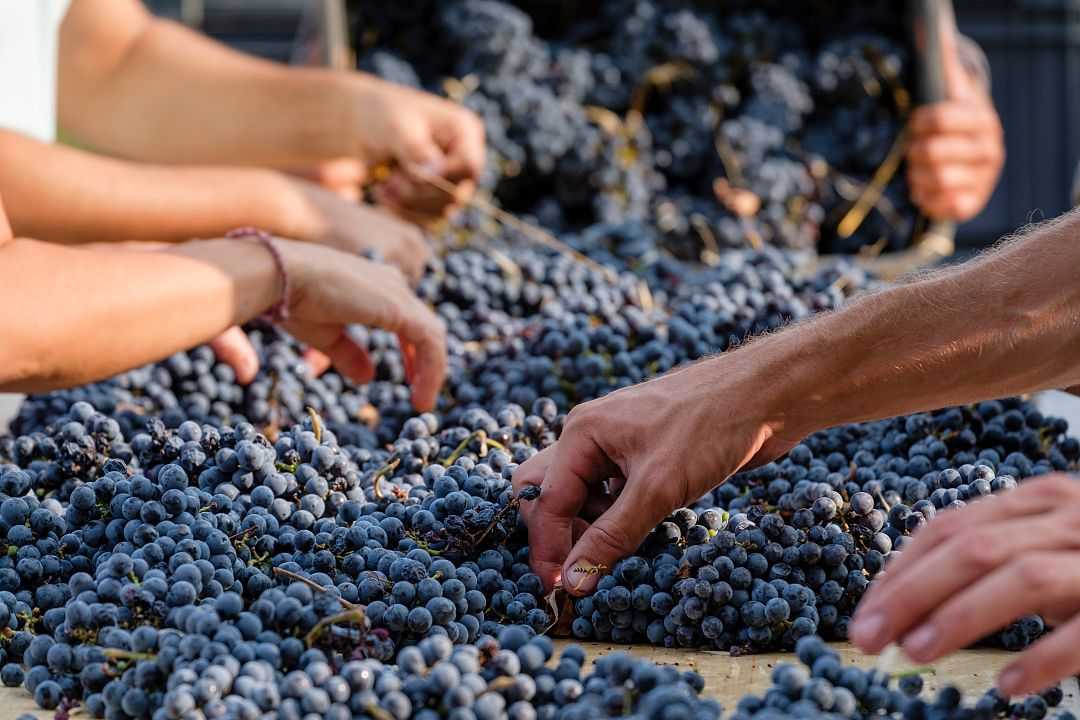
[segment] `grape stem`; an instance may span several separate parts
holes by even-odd
[[[294,581],[300,582],[306,585],[316,592],[325,593],[329,593],[328,589],[309,579],[280,567],[274,567],[272,570],[275,575],[286,577]],[[349,610],[363,609],[364,606],[348,601],[339,596],[335,596],[339,603]]]

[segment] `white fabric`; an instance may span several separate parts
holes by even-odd
[[[59,28],[70,0],[0,0],[0,127],[21,132],[42,141],[51,142],[56,137],[57,79]]]

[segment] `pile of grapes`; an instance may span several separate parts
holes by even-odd
[[[817,432],[777,462],[743,473],[660,525],[636,553],[615,565],[588,598],[548,595],[528,564],[528,538],[517,512],[536,495],[514,496],[510,482],[515,467],[556,440],[570,407],[839,303],[870,280],[847,264],[805,271],[783,250],[727,251],[707,270],[659,260],[637,274],[611,272],[501,234],[477,248],[448,251],[430,270],[417,291],[448,321],[452,375],[435,413],[414,414],[395,341],[384,333],[355,330],[377,360],[378,380],[362,387],[332,372],[312,378],[295,341],[269,326],[249,329],[263,362],[259,377],[245,388],[204,346],[94,385],[27,398],[0,450],[0,603],[9,615],[0,643],[0,681],[25,685],[42,707],[115,718],[290,717],[457,718],[718,717],[721,709],[698,696],[702,678],[619,656],[585,671],[576,648],[552,663],[551,635],[748,653],[792,649],[808,638],[843,640],[856,602],[895,549],[935,514],[1050,471],[1076,468],[1080,447],[1063,423],[1017,398]],[[1027,617],[983,641],[1016,650],[1045,632],[1041,618]],[[850,717],[871,713],[880,697],[836,694],[843,701],[829,712]],[[750,699],[736,713],[760,712]]]
[[[746,653],[794,650],[806,666],[777,669],[772,690],[742,699],[728,717],[1043,717],[1061,698],[1053,693],[1012,701],[991,695],[965,707],[954,687],[920,700],[917,680],[842,668],[823,642],[845,639],[855,605],[894,552],[935,515],[1055,470],[1076,470],[1080,448],[1065,424],[1016,398],[816,432],[776,462],[739,475],[659,525],[635,554],[611,567],[588,598],[547,592],[528,565],[528,537],[518,513],[538,492],[513,494],[514,468],[557,440],[570,408],[843,303],[875,282],[846,261],[810,264],[795,248],[835,241],[835,220],[889,147],[902,116],[888,82],[907,74],[903,47],[882,35],[865,3],[808,3],[826,22],[795,21],[779,3],[767,15],[731,1],[725,14],[645,2],[612,2],[566,25],[553,10],[531,17],[504,3],[466,0],[353,9],[363,25],[361,63],[394,81],[444,88],[485,116],[494,152],[485,190],[502,206],[533,215],[578,252],[559,253],[468,209],[441,231],[440,252],[416,290],[449,327],[450,374],[435,412],[415,414],[396,337],[380,331],[353,329],[376,363],[376,380],[360,386],[333,372],[311,376],[297,341],[268,325],[247,328],[262,361],[257,380],[245,386],[203,346],[102,382],[26,399],[0,448],[0,682],[28,689],[42,709],[110,718],[309,718],[570,720],[601,717],[720,718],[723,709],[701,696],[703,678],[617,653],[589,666],[579,646],[556,653],[550,636]],[[901,223],[877,206],[852,242],[905,242],[912,217],[899,179],[888,188]],[[1009,649],[1023,649],[1046,631],[1041,617],[1022,618],[981,642]]]
[[[851,253],[864,245],[893,250],[910,244],[918,213],[910,202],[902,170],[893,174],[864,220],[844,219],[891,149],[911,107],[912,64],[900,9],[892,2],[784,2],[653,0],[510,2],[495,0],[423,0],[388,9],[385,3],[359,0],[349,3],[359,66],[388,80],[447,95],[476,111],[485,123],[491,151],[485,188],[504,208],[529,215],[554,232],[571,234],[644,226],[656,231],[661,248],[685,259],[714,259],[718,249],[762,245]]]

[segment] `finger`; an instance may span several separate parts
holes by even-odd
[[[441,183],[437,185],[424,178],[433,178],[441,176],[402,172],[387,180],[386,191],[396,204],[412,213],[420,214],[429,222],[445,215],[448,209],[457,203],[458,193],[462,191],[456,186],[445,185]]]
[[[358,344],[344,332],[341,332],[337,338],[329,346],[322,348],[336,370],[341,374],[360,384],[366,384],[374,381],[375,371],[374,364],[367,350]]]
[[[988,193],[971,188],[965,188],[960,190],[952,190],[945,194],[937,195],[921,190],[912,192],[912,201],[921,212],[932,219],[941,220],[964,221],[978,214],[988,197]]]
[[[544,477],[553,457],[555,445],[553,445],[540,451],[516,469],[512,477],[512,487],[515,495],[519,494],[525,488],[531,486],[542,486]],[[531,507],[530,503],[522,508]]]
[[[658,503],[650,499],[643,491],[644,484],[631,482],[605,513],[596,519],[573,547],[562,569],[563,586],[569,592],[576,595],[584,595],[594,591],[601,575],[614,566],[622,558],[633,553],[647,537],[650,530],[663,520],[667,511]]]
[[[402,327],[395,329],[404,347],[410,348],[406,354],[406,361],[412,365],[412,379],[410,383],[414,407],[421,412],[434,409],[441,388],[445,380],[447,369],[446,327],[431,311],[413,295],[408,293],[408,305],[403,317]]]
[[[909,147],[907,157],[909,165],[927,169],[944,165],[974,165],[979,166],[996,162],[997,156],[994,144],[985,139],[963,134],[952,133],[923,136],[912,142]]]
[[[302,356],[305,363],[308,367],[313,377],[319,377],[331,367],[332,363],[329,357],[324,353],[314,348],[304,348]]]
[[[425,124],[412,123],[406,131],[402,133],[395,151],[395,160],[400,168],[417,168],[425,173],[442,176],[445,166],[445,153],[431,133]]]
[[[974,165],[946,163],[931,167],[919,166],[913,166],[909,168],[909,185],[925,193],[945,193],[973,187],[982,175]]]
[[[390,186],[391,182],[387,181],[376,187],[373,192],[374,200],[379,206],[400,219],[414,224],[420,227],[425,227],[437,219],[429,214],[420,214],[407,207],[400,195],[402,191]]]
[[[454,130],[445,144],[446,165],[443,176],[453,181],[468,180],[478,180],[483,171],[485,163],[485,132],[483,122],[470,112],[461,116],[453,126]]]
[[[415,346],[403,339],[399,337],[399,344],[404,368],[405,377],[411,386],[415,380],[416,354]]]
[[[253,346],[244,332],[240,327],[233,326],[210,342],[210,346],[219,360],[232,368],[239,383],[247,384],[254,380],[259,367],[259,358]]]
[[[572,526],[572,542],[575,544],[579,542],[581,537],[587,532],[590,526],[589,522],[581,518],[574,518]]]
[[[928,135],[949,134],[966,134],[976,136],[989,133],[995,138],[1000,132],[1000,127],[996,121],[996,115],[984,105],[978,103],[954,101],[945,101],[917,107],[911,114],[909,122],[909,130],[913,139]]]
[[[976,559],[985,573],[1002,552],[1007,536],[998,534],[999,526],[1006,523],[1014,525],[1030,521],[1028,516],[1052,510],[1061,504],[1063,496],[1074,491],[1064,484],[1074,482],[1059,475],[1051,478],[1029,481],[1023,488],[993,499],[979,501],[960,510],[942,513],[914,536],[899,557],[891,562],[887,574],[872,584],[857,609],[851,629],[851,641],[867,652],[876,652],[905,632],[916,619],[940,602],[942,586],[948,587],[951,579],[938,576],[941,569],[957,561],[944,555],[945,551],[962,554],[969,564],[954,571],[970,582],[974,568],[972,553],[980,553]],[[1044,547],[1037,543],[1046,533],[1034,533],[1035,537],[1017,538],[1017,546]],[[907,603],[908,593],[897,593],[897,588],[920,587],[920,592]],[[926,566],[934,568],[933,575],[923,572]]]
[[[558,443],[550,449],[550,461],[544,475],[541,496],[534,502],[527,520],[530,536],[530,562],[535,573],[540,576],[549,590],[562,575],[562,567],[571,549],[573,522],[578,516],[588,497],[589,487],[612,474],[613,464],[603,449],[593,439],[587,428],[580,428],[570,420]]]
[[[1080,644],[1080,617],[1076,617],[1039,640],[1002,671],[997,683],[1003,694],[1013,696],[1038,692],[1065,678],[1080,672],[1080,653],[1076,652]],[[1075,565],[1078,559],[1074,557],[1071,562]]]
[[[853,638],[857,638],[861,619],[872,611],[898,587],[897,580],[922,565],[928,555],[958,536],[973,528],[995,527],[999,523],[1052,510],[1070,490],[1066,484],[1074,482],[1059,474],[1044,479],[1030,480],[1017,490],[970,504],[962,509],[943,512],[914,535],[899,556],[890,562],[888,575],[877,582],[873,583],[860,603],[853,628]]]
[[[1076,597],[1080,590],[1080,553],[1059,551],[1056,547],[1054,551],[1021,552],[985,577],[962,585],[939,607],[903,638],[902,647],[909,658],[921,663],[928,663],[971,644],[990,633],[1025,615],[1040,612],[1044,607]],[[931,568],[927,568],[926,577],[933,577]]]

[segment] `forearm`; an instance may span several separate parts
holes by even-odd
[[[246,322],[273,304],[282,290],[271,253],[256,243],[221,239],[192,242],[163,252],[98,252],[64,247],[22,238],[0,241],[0,267],[11,269],[0,287],[0,391],[35,392],[97,380],[211,339],[231,325]]]
[[[61,146],[41,143],[17,134],[0,130],[0,191],[5,197],[15,234],[69,244],[100,241],[103,237],[113,241],[146,240],[172,242],[198,237],[215,237],[238,225],[256,225],[279,235],[309,239],[310,210],[296,188],[296,182],[274,171],[249,168],[191,167],[168,167],[120,161]]]
[[[1073,276],[1080,250],[1075,240],[1080,231],[1080,215],[1072,213],[981,259],[859,300],[843,310],[811,321],[747,346],[745,361],[756,367],[776,424],[798,434],[844,423],[881,418],[1002,396],[1076,384],[1080,379],[1080,290]]]
[[[360,77],[325,70],[290,68],[243,55],[205,38],[177,24],[151,18],[140,8],[110,6],[84,1],[73,4],[61,34],[60,81],[60,125],[78,139],[111,154],[151,161],[194,163],[206,162],[252,164],[280,167],[304,165],[330,158],[356,155],[358,149],[350,146],[353,105],[348,101]],[[126,35],[100,26],[111,16],[118,26],[131,28]],[[114,56],[102,58],[102,48],[117,48]]]

